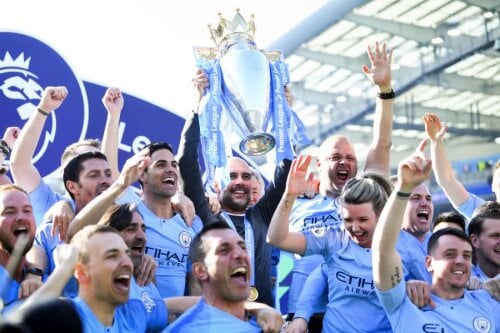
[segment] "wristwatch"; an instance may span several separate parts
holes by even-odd
[[[30,268],[28,268],[25,275],[30,274],[38,276],[43,277],[44,273],[43,272],[40,268],[32,267]]]

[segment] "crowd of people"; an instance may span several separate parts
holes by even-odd
[[[366,50],[371,64],[361,69],[378,91],[373,123],[373,136],[362,173],[358,171],[358,159],[353,145],[346,136],[335,135],[322,142],[317,156],[298,154],[295,159],[276,162],[274,177],[265,188],[262,175],[243,158],[232,156],[220,171],[211,192],[206,190],[199,158],[201,132],[197,105],[186,117],[177,154],[169,143],[153,142],[118,167],[118,126],[125,99],[118,88],[108,88],[102,101],[108,116],[102,140],[86,139],[68,146],[62,154],[60,164],[65,195],[50,187],[31,162],[48,116],[62,105],[68,93],[65,87],[46,87],[38,106],[23,128],[8,127],[0,144],[0,289],[3,308],[0,332],[162,332],[230,331],[234,332],[500,332],[500,162],[494,168],[492,188],[497,201],[487,201],[467,191],[454,174],[444,143],[445,128],[437,115],[427,114],[423,117],[427,138],[399,165],[397,175],[389,175],[393,115],[392,50],[377,43]],[[276,260],[281,250],[294,254],[287,314],[276,311]],[[456,211],[445,212],[434,219],[432,195],[426,184],[431,171]],[[200,69],[192,79],[201,104],[210,84],[205,73]],[[317,175],[310,172],[312,160],[316,160]],[[430,141],[430,158],[423,152]],[[292,101],[288,88],[285,95]],[[2,163],[9,157],[10,165]]]

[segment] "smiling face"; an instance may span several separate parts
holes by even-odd
[[[140,266],[145,252],[146,238],[146,228],[142,217],[136,210],[132,214],[132,219],[129,225],[125,228],[119,232],[126,244],[129,249],[131,258],[135,269]]]
[[[221,201],[223,208],[230,213],[244,213],[250,202],[251,198],[251,175],[252,173],[250,168],[246,162],[238,158],[231,158],[228,162],[229,182],[223,190]]]
[[[347,138],[341,136],[329,138],[320,148],[320,154],[317,163],[319,169],[320,185],[320,191],[325,195],[338,195],[346,183],[349,179],[356,176],[357,172],[357,160],[354,148]]]
[[[445,293],[453,293],[462,292],[465,285],[469,279],[472,262],[472,248],[469,243],[453,235],[442,235],[439,239],[436,247],[431,252],[426,259],[426,264],[433,277],[433,289],[434,285],[438,291]]]
[[[489,218],[485,218],[482,224],[480,235],[471,234],[470,237],[472,243],[477,257],[479,266],[485,271],[488,270],[494,276],[500,272],[500,219]]]
[[[86,250],[88,255],[88,259],[86,263],[81,263],[77,265],[77,279],[78,277],[81,292],[86,300],[91,299],[96,302],[114,307],[127,302],[129,298],[130,284],[133,269],[132,262],[129,256],[129,249],[119,234],[112,232],[93,233],[86,243]]]
[[[433,216],[433,208],[432,197],[426,185],[425,184],[421,184],[415,188],[411,194],[408,204],[405,211],[402,229],[405,230],[421,241],[425,238],[426,233],[430,231],[430,226]]]
[[[167,149],[160,149],[155,151],[151,155],[151,161],[146,172],[141,177],[141,181],[143,184],[144,194],[147,196],[152,196],[164,198],[170,198],[176,194],[178,187],[178,165],[173,153]]]
[[[203,288],[204,294],[213,296],[217,299],[226,302],[240,302],[246,300],[249,294],[250,282],[250,262],[243,239],[232,229],[215,229],[207,232],[202,236],[202,239],[205,256],[203,263],[199,262],[193,264],[193,270],[200,281]]]
[[[366,203],[358,204],[342,204],[342,214],[345,228],[352,240],[360,246],[364,248],[371,248],[374,231],[378,221],[378,217],[375,213],[371,201]]]
[[[254,206],[256,202],[262,197],[263,193],[263,187],[258,177],[257,176],[252,174],[251,181],[251,200],[249,204]]]
[[[82,208],[92,200],[108,188],[109,188],[112,182],[112,172],[108,162],[106,160],[97,158],[92,158],[82,162],[82,169],[78,176],[78,181],[67,180],[67,187],[73,196],[78,209]]]
[[[30,249],[35,237],[36,225],[31,202],[27,194],[18,189],[13,188],[6,190],[0,190],[0,248],[10,254],[11,254],[19,236],[23,234],[28,236],[28,242],[23,254],[24,254]]]

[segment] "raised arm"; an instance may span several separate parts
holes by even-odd
[[[78,261],[79,249],[73,245],[65,244],[61,244],[56,250],[55,256],[56,260],[56,267],[54,271],[43,285],[34,293],[21,305],[20,309],[23,309],[35,303],[41,302],[46,299],[60,296],[65,286],[74,272],[75,267]]]
[[[267,234],[267,242],[281,249],[303,255],[306,247],[306,240],[303,234],[299,232],[289,232],[289,221],[292,209],[295,201],[298,196],[304,193],[313,180],[312,174],[306,176],[309,165],[312,157],[308,155],[299,155],[292,163],[288,177],[285,190],[279,204],[272,217]]]
[[[205,190],[203,186],[201,169],[199,163],[198,156],[198,152],[200,141],[200,131],[198,113],[190,112],[186,118],[186,122],[182,132],[178,150],[179,171],[183,182],[183,189],[184,193],[194,204],[196,213],[200,218],[204,224],[213,219],[214,215],[210,209],[209,203],[205,195]],[[202,70],[198,70],[193,82],[198,92],[198,102],[200,101],[206,87],[208,87],[208,79]]]
[[[443,190],[450,201],[455,207],[462,205],[467,199],[469,194],[465,188],[455,176],[444,146],[444,138],[447,128],[448,127],[442,125],[438,116],[434,114],[426,113],[423,118],[427,135],[431,142],[431,159],[434,161],[433,166],[433,171],[437,182]]]
[[[146,149],[136,154],[127,160],[117,180],[107,189],[91,201],[77,214],[75,218],[70,224],[68,230],[68,243],[76,233],[87,225],[96,224],[108,207],[114,204],[115,200],[121,195],[124,190],[137,180],[144,171],[148,164],[150,159],[147,155],[147,149]]]
[[[4,184],[11,183],[11,180],[6,175],[9,169],[8,165],[4,165],[5,158],[8,158],[13,148],[21,130],[20,128],[16,127],[8,127],[5,131],[3,137],[0,141],[0,185]]]
[[[106,156],[112,171],[112,179],[115,180],[119,177],[118,156],[118,145],[119,125],[120,117],[124,104],[123,96],[119,88],[110,87],[106,91],[105,95],[103,97],[102,102],[107,112],[107,118],[102,140],[102,151]]]
[[[41,176],[31,161],[42,132],[45,123],[51,112],[58,108],[62,104],[68,93],[66,87],[47,87],[44,91],[37,109],[26,123],[20,133],[11,155],[11,170],[15,183],[29,193],[33,191],[41,183]]]
[[[408,200],[413,189],[428,178],[432,167],[430,161],[424,156],[423,151],[427,142],[424,139],[414,153],[399,163],[398,170],[398,182],[381,213],[373,238],[372,247],[372,256],[374,280],[376,286],[379,290],[384,291],[394,288],[403,278],[403,268],[401,259],[396,249],[396,245],[402,224],[405,210]]]
[[[371,64],[371,68],[363,64],[362,70],[370,81],[377,87],[378,93],[376,100],[376,106],[373,123],[373,138],[368,151],[365,167],[365,170],[370,169],[385,175],[389,175],[390,150],[392,143],[393,97],[386,96],[392,92],[392,73],[391,69],[392,55],[392,50],[387,50],[386,42],[380,47],[377,41],[373,49],[369,46],[367,51]]]

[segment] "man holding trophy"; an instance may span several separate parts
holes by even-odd
[[[251,286],[249,298],[275,307],[271,284],[271,256],[272,246],[266,243],[267,230],[273,213],[284,190],[291,160],[294,156],[293,146],[307,141],[303,131],[303,126],[286,104],[290,94],[284,90],[289,77],[286,66],[280,59],[278,52],[267,53],[257,50],[253,41],[254,25],[252,19],[248,24],[238,12],[231,22],[221,17],[218,28],[209,30],[218,48],[196,48],[199,71],[193,81],[199,93],[199,104],[194,112],[187,117],[179,148],[179,165],[181,176],[185,179],[184,192],[194,203],[197,214],[206,225],[215,219],[205,198],[205,192],[198,160],[198,147],[201,143],[209,185],[218,187],[222,210],[220,215],[245,241],[252,267]],[[251,169],[247,161],[238,157],[232,157],[232,151],[249,156],[265,154],[274,148],[277,165],[274,181],[269,185],[261,199],[254,205],[250,206],[251,194]],[[215,168],[219,168],[218,179],[215,183]]]

